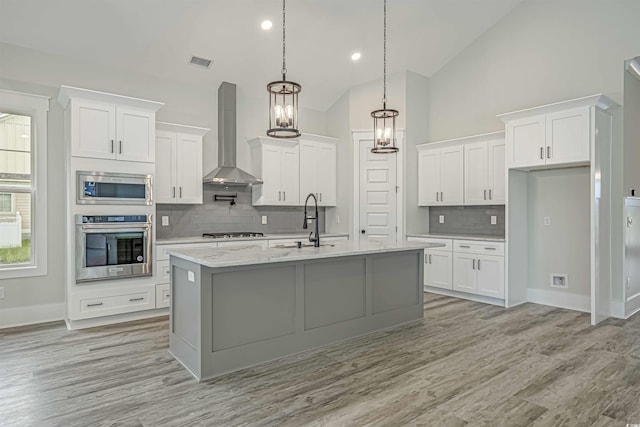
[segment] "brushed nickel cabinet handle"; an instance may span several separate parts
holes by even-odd
[[[473,259],[473,268],[475,271],[476,267],[476,261],[477,260]]]
[[[461,245],[458,247],[463,248],[470,248],[470,246],[466,245]]]
[[[428,263],[428,256],[430,255],[426,254],[425,255],[425,261],[423,262]]]
[[[477,262],[477,269],[480,270],[481,268],[480,259],[478,259]]]
[[[429,254],[429,263],[432,264],[432,256],[433,255]]]
[[[175,198],[176,196],[176,187],[174,186],[173,188],[172,186],[173,192],[172,198]]]
[[[179,190],[179,197],[182,198],[182,188],[180,185]]]
[[[492,189],[489,189],[489,200],[492,200]]]
[[[122,142],[120,139],[119,144],[119,154],[122,154]]]
[[[278,191],[278,201],[281,201],[281,191]]]
[[[140,301],[144,300],[144,297],[139,297],[135,298],[130,298],[129,301],[132,302],[136,301]]]
[[[486,202],[487,198],[487,191],[485,188],[484,193],[484,199]]]
[[[322,202],[322,193],[320,193],[319,201]]]
[[[99,303],[97,303],[87,304],[87,308],[88,307],[100,306],[104,304],[101,302]]]
[[[439,201],[439,192],[436,192],[436,201]]]
[[[283,191],[283,201],[286,201],[286,193],[287,192]]]
[[[440,201],[442,202],[444,201],[443,192],[440,192]]]
[[[542,147],[540,147],[540,159],[544,159],[544,148]]]
[[[114,141],[112,138],[111,143],[111,153],[114,153]]]
[[[486,247],[483,249],[488,250],[496,250],[496,248],[494,247]]]
[[[547,158],[550,159],[551,157],[551,147],[549,146],[547,146]]]

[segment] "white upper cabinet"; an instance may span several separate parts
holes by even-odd
[[[505,156],[505,139],[501,136],[492,138],[486,141],[464,144],[465,184],[464,189],[465,205],[492,205],[505,203],[505,181],[506,177]]]
[[[337,174],[337,160],[336,153],[337,149],[335,141],[327,142],[322,142],[311,140],[300,139],[300,200],[302,204],[310,193],[315,194],[318,201],[319,206],[335,206],[336,202],[337,184],[336,180]]]
[[[67,110],[68,127],[71,141],[71,156],[82,157],[150,163],[155,163],[155,113],[163,104],[161,103],[66,86],[62,86],[58,98],[59,103]]]
[[[429,148],[430,143],[418,147],[418,202],[419,206],[451,205],[462,205],[464,201],[464,184],[463,180],[464,166],[463,158],[464,148],[460,145],[437,148]]]
[[[272,205],[298,206],[303,205],[307,197],[311,193],[315,195],[318,201],[318,205],[328,207],[336,205],[337,195],[337,140],[333,138],[303,134],[300,138],[283,140],[264,137],[260,137],[250,141],[251,148],[252,168],[254,174],[262,179],[264,184],[252,186],[253,205],[274,206]]]
[[[297,141],[268,138],[261,137],[250,141],[251,147],[252,170],[255,175],[263,180],[263,184],[252,186],[253,206],[263,205],[270,206],[276,205],[287,206],[299,206],[300,192],[300,148]]]
[[[595,95],[587,97],[499,115],[498,117],[505,122],[506,132],[507,158],[507,167],[517,169],[538,169],[559,166],[583,165],[591,162],[591,151],[595,136],[591,130],[591,118],[596,108],[606,109],[616,104],[604,95]]]
[[[202,164],[202,138],[210,129],[158,122],[156,126],[156,169],[154,186],[156,203],[184,204],[199,204],[203,203]]]

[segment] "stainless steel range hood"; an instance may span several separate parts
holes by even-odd
[[[263,181],[244,171],[236,167],[236,85],[228,82],[222,82],[218,90],[218,156],[219,166],[208,174],[203,179],[203,183],[208,184],[245,186],[247,185],[262,184]]]

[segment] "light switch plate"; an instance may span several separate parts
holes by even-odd
[[[261,223],[262,225],[266,225],[268,222],[267,216],[266,215],[262,215],[264,216],[261,216]]]
[[[169,226],[169,216],[162,216],[161,218],[162,226]]]
[[[550,216],[546,216],[543,218],[543,222],[544,226],[551,226],[551,218]]]
[[[195,282],[195,273],[192,271],[188,271],[188,281],[193,282]]]
[[[490,221],[491,221],[491,225],[497,225],[497,216],[493,215],[492,214]]]
[[[444,224],[445,222],[445,216],[443,215],[439,215],[439,222],[440,224]]]

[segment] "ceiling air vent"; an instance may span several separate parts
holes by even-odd
[[[210,68],[213,61],[211,60],[195,56],[192,56],[190,60],[190,64],[200,67],[205,68]]]

